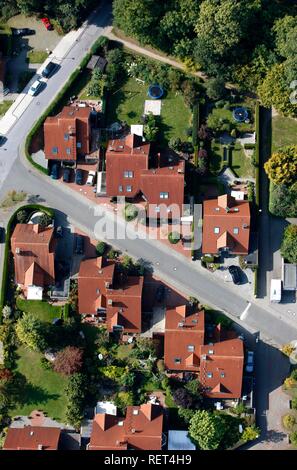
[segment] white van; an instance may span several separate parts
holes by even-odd
[[[281,279],[271,279],[270,296],[270,301],[274,303],[278,303],[281,302],[282,288],[282,283]]]

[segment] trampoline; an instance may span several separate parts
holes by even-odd
[[[159,99],[163,96],[164,92],[163,88],[158,84],[152,84],[154,85],[150,85],[148,91],[148,96],[152,99]]]
[[[249,118],[249,114],[247,109],[243,107],[238,107],[233,110],[233,117],[236,122],[244,122],[248,120]]]

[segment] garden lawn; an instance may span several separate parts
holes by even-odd
[[[231,157],[230,166],[237,177],[241,178],[250,177],[254,177],[254,168],[249,157],[247,157],[240,142],[236,142],[234,147],[231,151]]]
[[[12,105],[13,101],[9,100],[5,101],[3,101],[0,105],[0,116],[3,116],[10,107]]]
[[[61,422],[64,422],[65,418],[66,400],[64,390],[67,383],[67,379],[51,370],[47,371],[42,369],[40,365],[41,354],[36,352],[31,351],[22,345],[17,351],[18,358],[17,363],[17,371],[26,377],[27,383],[21,394],[22,403],[10,410],[10,416],[28,415],[34,410],[41,410],[47,413],[49,417],[56,419]]]
[[[230,109],[219,108],[213,107],[211,114],[223,120],[227,120],[234,124],[234,125],[239,132],[254,132],[254,119],[255,101],[246,99],[247,101],[239,103],[230,104]],[[232,112],[235,107],[245,107],[249,110],[250,122],[248,123],[239,123],[234,120]]]
[[[297,119],[294,119],[286,117],[279,116],[275,116],[272,120],[272,151],[274,152],[279,148],[286,145],[290,145],[294,144],[297,145]]]
[[[33,50],[29,52],[27,56],[29,63],[35,63],[40,64],[44,62],[47,58],[48,56],[47,52],[43,51],[35,50]]]
[[[228,164],[233,171],[236,177],[241,178],[254,177],[254,168],[251,162],[251,158],[247,157],[242,146],[239,142],[235,142],[234,148],[229,152],[228,145],[227,148],[227,153],[231,155],[230,162],[228,157],[226,162],[223,161],[224,150],[224,145],[220,144],[217,140],[213,140],[211,147],[210,169],[211,173],[215,175],[219,173],[223,166]]]
[[[42,321],[46,322],[50,322],[56,318],[61,318],[62,310],[62,306],[53,306],[45,301],[35,300],[28,300],[18,297],[16,304],[18,309],[24,312],[29,312],[33,314]]]
[[[121,88],[110,95],[108,105],[107,120],[109,124],[119,120],[127,122],[129,125],[139,123],[144,111],[144,104],[146,99],[149,99],[147,95],[148,85],[139,83],[134,79],[130,78]],[[164,144],[172,137],[180,137],[183,141],[188,140],[185,130],[189,127],[191,118],[191,110],[186,106],[182,95],[176,95],[169,91],[162,100],[161,117],[162,124],[160,129],[161,133],[160,139]]]

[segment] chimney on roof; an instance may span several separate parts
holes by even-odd
[[[160,168],[161,168],[161,155],[159,151],[157,154],[157,167]]]
[[[99,269],[99,274],[102,267],[103,261],[103,260],[102,256],[100,257],[98,257],[96,262],[97,266]]]
[[[43,450],[43,445],[42,444],[38,444],[38,450]]]
[[[125,142],[126,146],[127,146],[132,149],[136,146],[136,135],[130,133],[130,134],[126,136]]]
[[[30,431],[30,436],[33,436],[34,435],[34,431]]]
[[[225,195],[218,196],[218,206],[227,211],[225,212],[229,212],[231,207],[232,207],[234,202],[234,198],[231,195],[227,194],[223,194]]]
[[[39,224],[33,224],[33,231],[38,234],[40,232],[40,228]]]

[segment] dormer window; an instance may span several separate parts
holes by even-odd
[[[238,227],[234,227],[233,229],[233,233],[236,234],[240,233],[239,232],[239,228]]]
[[[167,192],[160,192],[160,199],[168,199],[169,195],[169,193]]]
[[[132,186],[131,185],[127,185],[126,187],[126,191],[128,192],[132,192]]]
[[[213,374],[211,372],[207,372],[207,376],[208,378],[212,378],[213,376]]]
[[[220,228],[218,227],[214,227],[214,232],[215,234],[219,234],[220,232]]]
[[[66,150],[66,154],[69,155],[71,154],[71,148],[67,147]]]
[[[57,153],[58,155],[58,147],[52,147],[52,154],[56,155]]]
[[[70,134],[66,133],[64,135],[64,140],[67,141],[69,140],[69,135]]]
[[[133,411],[133,415],[139,415],[139,410],[138,409],[134,409]]]
[[[118,424],[118,426],[123,426],[124,425],[124,421],[119,421]]]
[[[124,178],[133,178],[133,171],[124,171]]]
[[[195,346],[193,345],[188,345],[187,349],[188,349],[189,352],[194,352],[195,350]]]
[[[220,375],[222,379],[223,378],[225,377],[225,373],[223,372],[222,371]]]
[[[213,355],[214,354],[214,350],[213,349],[209,349],[208,352],[209,355]]]
[[[234,210],[234,212],[239,212],[239,208],[237,207],[235,207]]]
[[[177,364],[181,364],[181,358],[179,357],[175,357],[174,359],[174,363]]]

